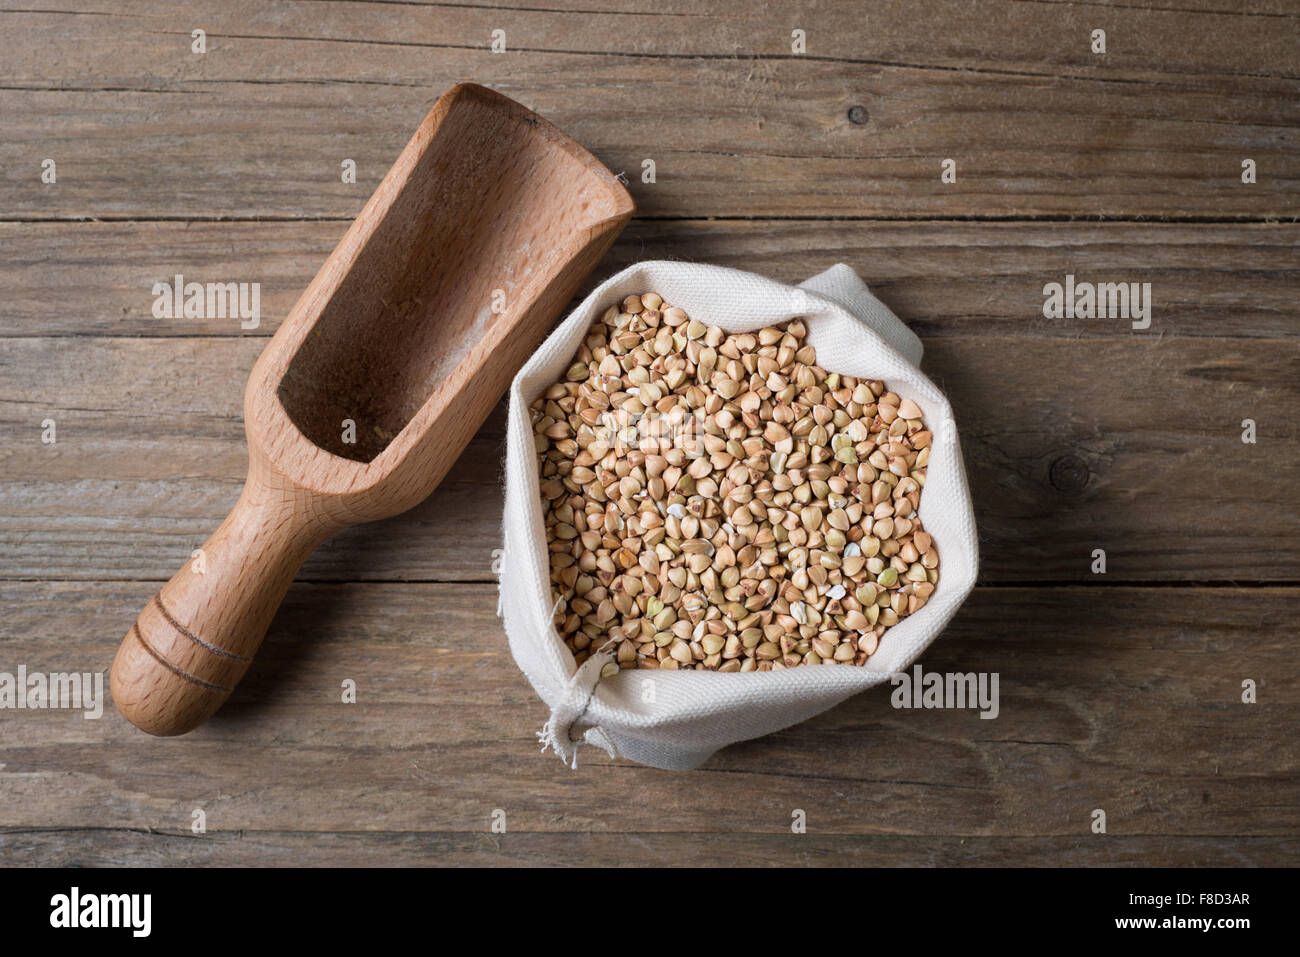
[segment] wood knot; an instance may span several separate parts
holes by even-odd
[[[847,115],[849,122],[855,125],[864,125],[868,122],[869,116],[867,109],[863,106],[859,105],[855,105],[848,108]]]
[[[1086,487],[1090,479],[1090,471],[1087,465],[1078,455],[1067,453],[1054,460],[1049,467],[1049,480],[1051,485],[1059,491],[1069,494],[1077,494]]]

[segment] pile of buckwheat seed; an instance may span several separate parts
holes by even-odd
[[[647,292],[611,307],[593,324],[566,375],[531,404],[558,629],[579,663],[606,645],[615,655],[603,674],[638,668],[760,671],[820,663],[863,665],[887,629],[925,604],[938,582],[938,552],[917,516],[932,440],[916,404],[888,391],[883,383],[841,376],[819,367],[801,319],[743,334],[726,334]]]

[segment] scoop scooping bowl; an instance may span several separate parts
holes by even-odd
[[[516,371],[631,217],[632,198],[605,167],[557,128],[515,102],[480,86],[462,83],[438,100],[342,240],[269,342],[252,370],[245,393],[244,414],[250,461],[244,490],[228,517],[202,547],[202,561],[187,562],[142,611],[117,653],[111,672],[112,697],[119,711],[141,729],[157,735],[184,734],[213,715],[243,676],[300,565],[319,544],[342,527],[392,516],[416,505],[433,491],[505,390]]]

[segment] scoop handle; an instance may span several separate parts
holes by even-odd
[[[210,717],[223,703],[246,672],[285,593],[305,558],[337,527],[313,512],[312,501],[297,490],[267,487],[249,480],[233,510],[208,540],[144,608],[123,641],[113,663],[110,682],[115,707],[141,730],[160,736],[185,734]]]

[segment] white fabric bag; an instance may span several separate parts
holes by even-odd
[[[977,533],[955,425],[947,399],[919,369],[922,342],[882,304],[848,266],[840,264],[794,287],[732,269],[680,262],[648,261],[627,268],[599,286],[554,331],[519,372],[511,385],[507,430],[506,486],[499,608],[515,661],[553,712],[539,738],[576,767],[576,746],[581,740],[648,766],[679,770],[697,767],[721,747],[794,725],[909,668],[947,624],[976,582]],[[803,316],[821,367],[845,375],[883,380],[892,391],[919,404],[934,439],[918,515],[939,549],[941,574],[935,592],[924,606],[889,629],[865,666],[813,665],[766,672],[732,673],[632,669],[602,679],[599,673],[612,654],[596,652],[579,668],[552,623],[554,606],[529,403],[562,376],[592,323],[614,302],[652,290],[694,318],[732,333],[754,330]]]

